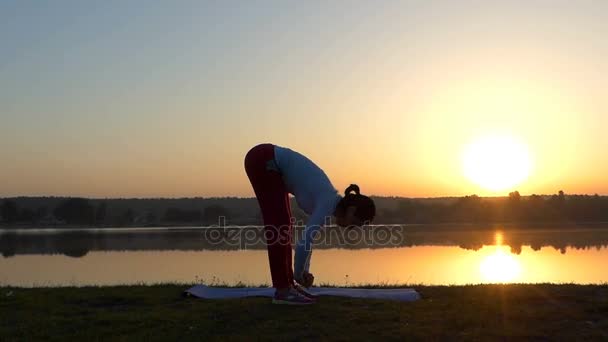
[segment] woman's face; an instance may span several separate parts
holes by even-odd
[[[363,223],[360,219],[355,216],[356,209],[357,208],[353,206],[349,206],[346,210],[344,215],[342,216],[336,216],[336,224],[341,227],[358,226],[358,227],[363,225]]]

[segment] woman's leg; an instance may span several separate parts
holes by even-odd
[[[276,289],[287,289],[293,284],[289,271],[291,267],[291,259],[287,249],[291,252],[291,216],[288,193],[280,173],[267,167],[267,162],[274,159],[274,146],[269,143],[257,146],[250,150],[245,159],[245,168],[257,198],[261,210],[265,228],[270,268],[273,285]]]

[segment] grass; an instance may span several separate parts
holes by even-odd
[[[508,285],[434,286],[416,286],[424,299],[411,303],[329,297],[323,297],[315,306],[303,307],[272,306],[268,298],[254,298],[231,300],[206,300],[182,297],[183,285],[172,285],[63,288],[0,288],[0,341],[54,340],[59,341],[138,340],[155,341],[178,340],[253,340],[260,339],[283,340],[338,339],[375,340],[379,339],[410,340],[495,340],[514,339],[537,340],[608,340],[608,285]]]

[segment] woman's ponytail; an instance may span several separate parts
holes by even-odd
[[[371,222],[375,216],[376,209],[373,200],[367,196],[361,195],[359,186],[355,184],[351,184],[345,189],[344,194],[345,195],[338,203],[336,209],[336,215],[344,215],[347,208],[353,206],[356,208],[355,212],[355,216],[363,222]]]
[[[359,186],[355,184],[352,184],[346,188],[345,191],[345,196],[349,196],[351,192],[355,191],[355,195],[360,195],[360,190]]]

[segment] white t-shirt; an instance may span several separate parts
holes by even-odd
[[[286,185],[288,192],[294,196],[298,205],[309,217],[305,227],[303,238],[299,240],[295,250],[294,269],[294,276],[296,280],[301,280],[304,271],[309,271],[312,248],[311,244],[314,237],[325,223],[327,218],[332,216],[338,203],[342,198],[325,173],[309,159],[301,154],[290,149],[274,145],[275,161]]]

